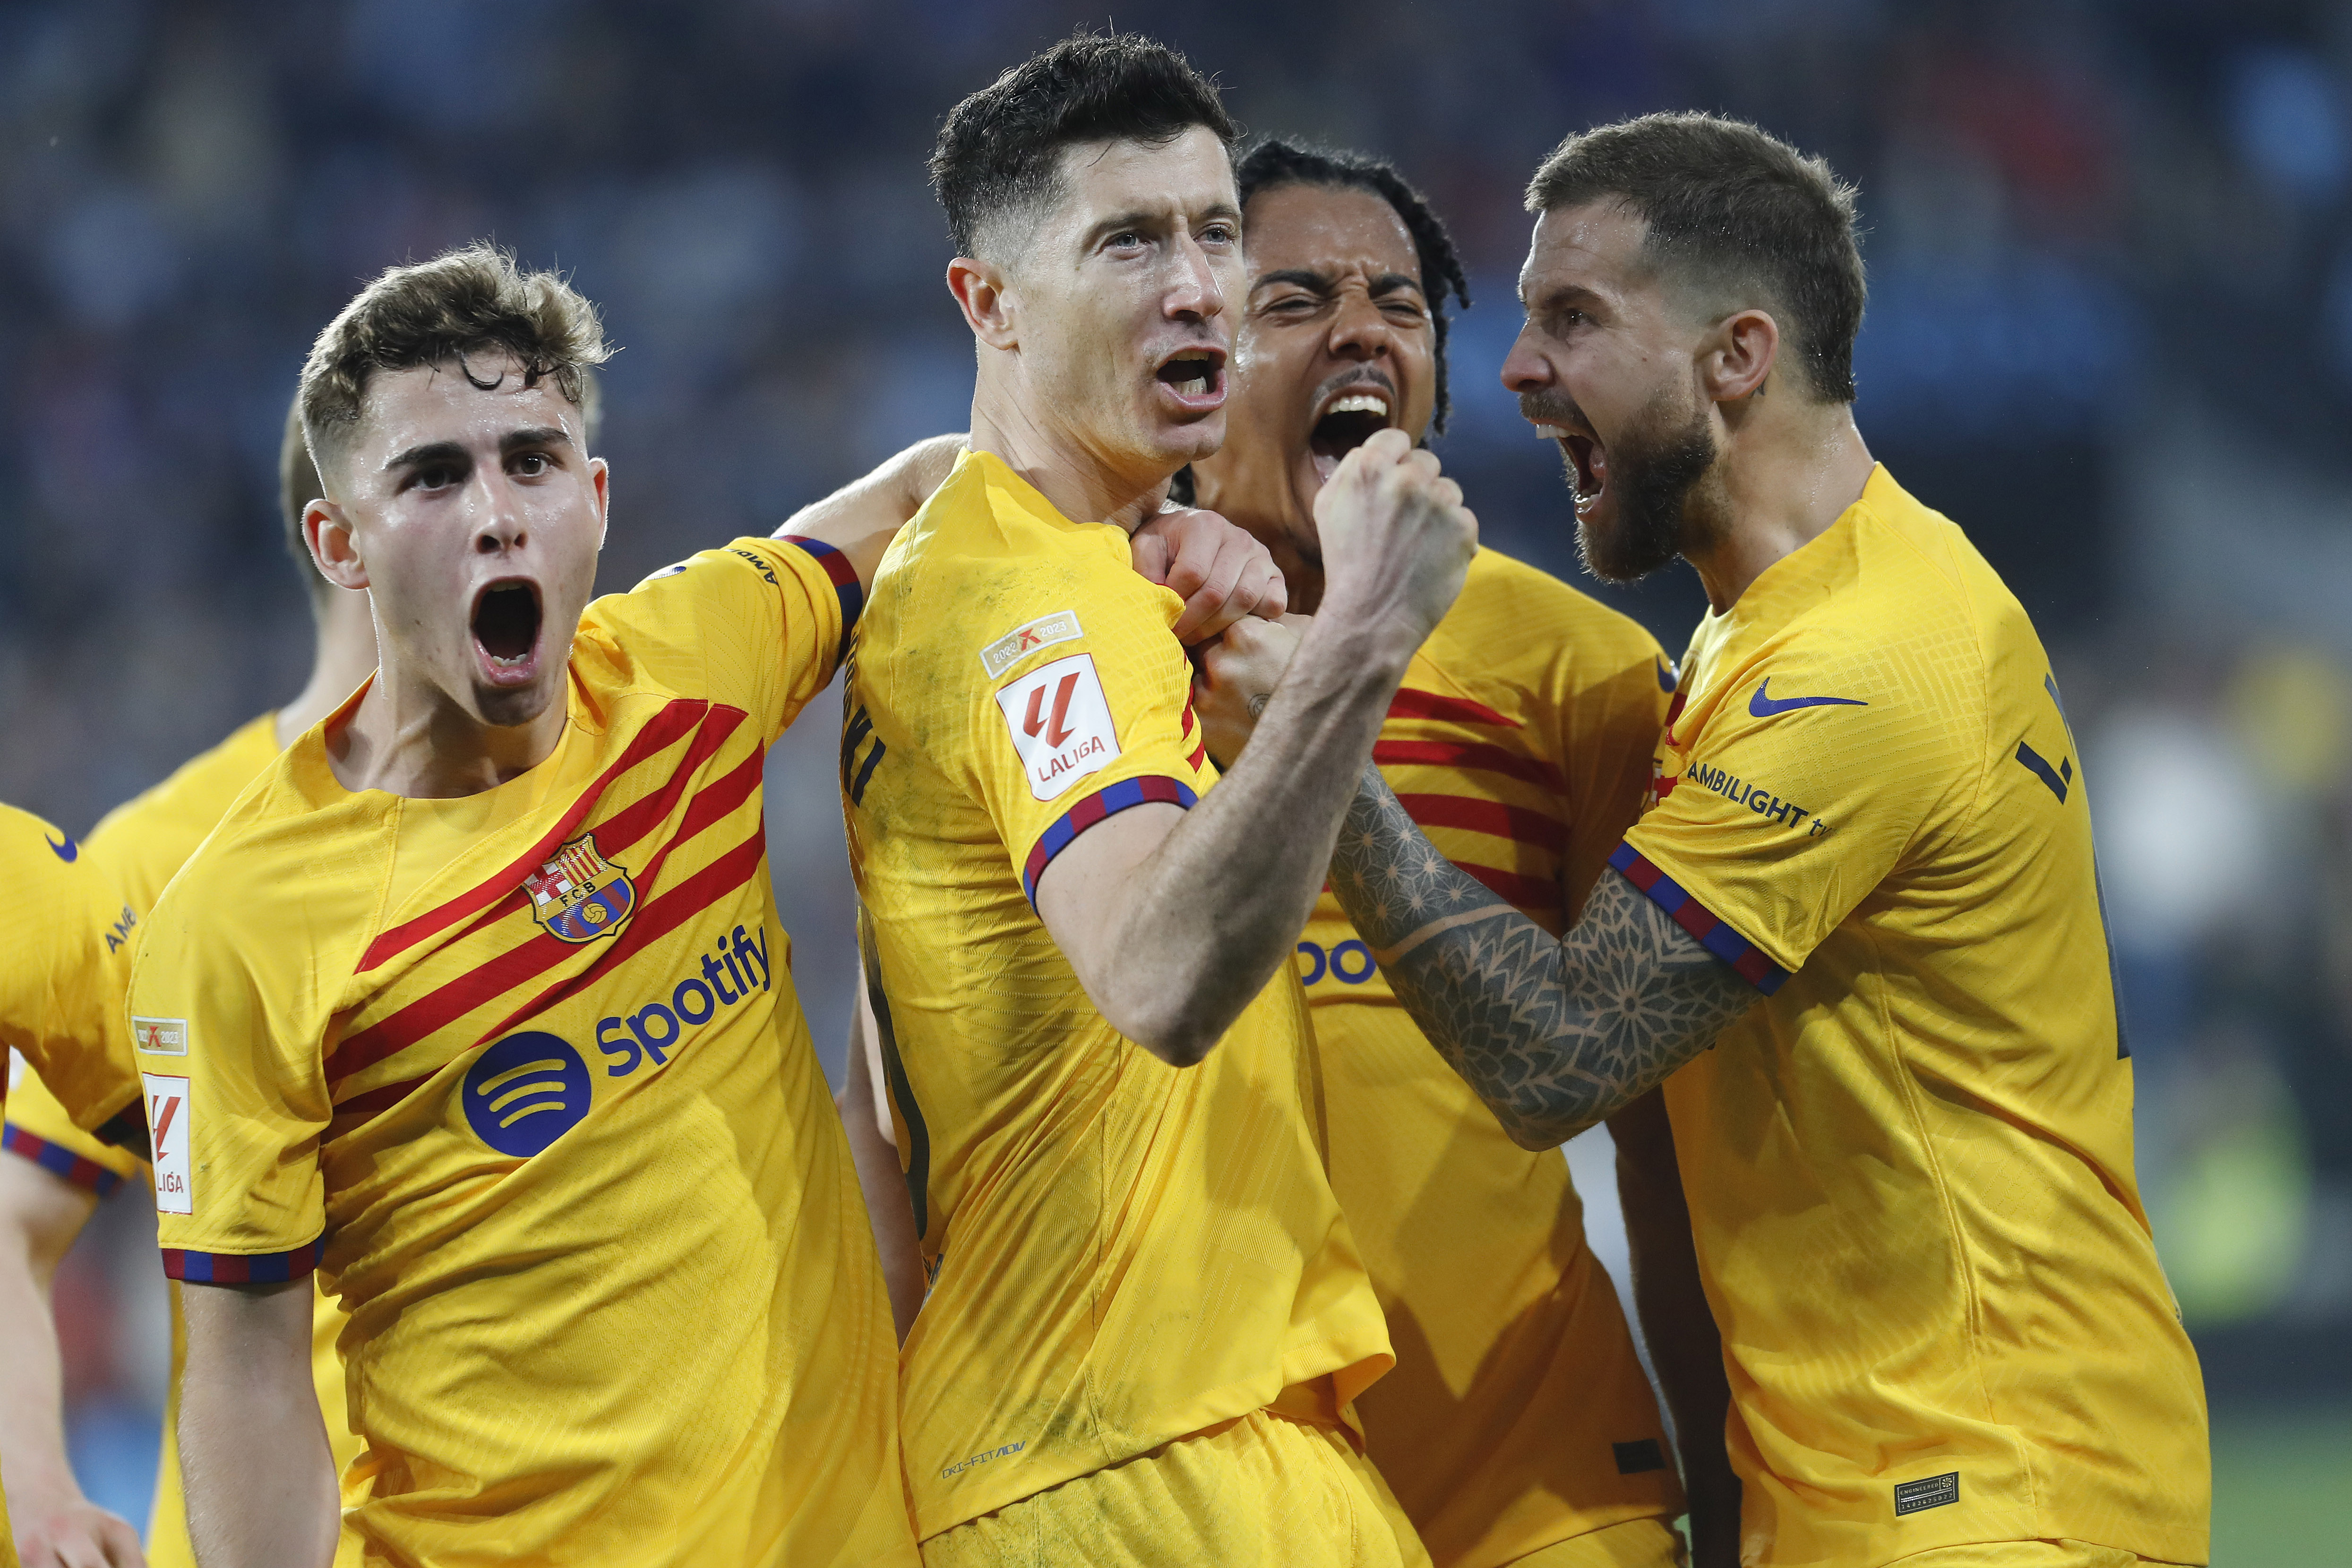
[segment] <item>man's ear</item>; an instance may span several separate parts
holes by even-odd
[[[366,590],[370,585],[367,570],[356,549],[352,526],[340,507],[323,498],[310,500],[302,518],[303,536],[318,570],[326,580],[339,587],[351,590]]]
[[[589,471],[599,517],[598,547],[601,552],[606,539],[609,517],[609,465],[603,457],[590,459]]]
[[[1016,311],[1009,296],[1009,282],[1001,267],[992,263],[960,255],[949,264],[946,281],[975,338],[987,347],[1006,350],[1017,347]]]
[[[1749,308],[1734,313],[1717,325],[1701,350],[1698,366],[1703,390],[1711,400],[1720,402],[1742,400],[1761,388],[1777,361],[1779,333],[1774,318],[1761,309]]]

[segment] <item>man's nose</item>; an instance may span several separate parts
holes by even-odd
[[[477,553],[496,554],[521,548],[527,541],[526,528],[515,486],[500,465],[485,465],[478,468],[468,486],[468,510],[473,514]]]
[[[1554,379],[1549,362],[1530,340],[1530,329],[1524,325],[1501,367],[1500,378],[1505,387],[1517,394],[1539,390],[1553,383]]]
[[[1348,289],[1339,298],[1329,338],[1329,349],[1336,357],[1363,361],[1396,350],[1395,328],[1369,295]]]
[[[1164,314],[1175,319],[1205,319],[1222,313],[1225,304],[1222,284],[1207,253],[1189,233],[1180,236],[1175,254],[1175,277],[1163,302]]]

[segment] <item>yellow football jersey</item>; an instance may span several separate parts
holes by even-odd
[[[1609,1275],[1585,1246],[1580,1205],[1560,1152],[1519,1149],[1404,1012],[1328,890],[1297,947],[1326,1086],[1332,1180],[1385,1310],[1398,1365],[1359,1401],[1370,1452],[1442,1568],[1488,1568],[1626,1519],[1678,1514],[1683,1504],[1658,1412]],[[1654,640],[1638,624],[1549,576],[1486,548],[1473,561],[1461,595],[1412,661],[1373,754],[1386,779],[1440,851],[1552,933],[1565,929],[1641,807],[1673,678]]]
[[[830,677],[860,596],[847,561],[823,545],[744,538],[591,605],[572,648],[565,733],[545,762],[495,789],[452,800],[344,790],[329,767],[323,735],[352,707],[300,737],[241,799],[149,918],[133,985],[167,1272],[188,1282],[285,1280],[318,1263],[352,1318],[342,1340],[351,1416],[366,1447],[345,1478],[345,1553],[373,1562],[576,1561],[635,1564],[914,1562],[898,1459],[890,1321],[847,1150],[795,1000],[765,865],[761,786],[764,750]]]
[[[993,455],[969,453],[885,557],[852,664],[842,762],[852,861],[867,914],[866,961],[902,1158],[933,1286],[903,1350],[905,1448],[919,1530],[924,1537],[1278,1400],[1286,1387],[1318,1382],[1342,1409],[1391,1362],[1378,1306],[1327,1178],[1308,1022],[1295,975],[1279,974],[1201,1065],[1177,1070],[1120,1036],[1097,1012],[1030,902],[1049,861],[1095,822],[1148,800],[1190,807],[1215,778],[1190,706],[1190,666],[1171,634],[1179,599],[1133,574],[1128,538],[1114,525],[1070,522]]]
[[[184,765],[165,780],[109,812],[83,842],[86,852],[127,902],[134,918],[152,908],[155,898],[247,786],[278,756],[275,715],[266,714],[237,728],[221,743]],[[0,1145],[37,1162],[62,1179],[107,1197],[128,1177],[146,1178],[146,1162],[76,1129],[37,1076],[27,1074],[10,1101]],[[185,1341],[178,1283],[170,1281],[171,1368],[156,1482],[144,1548],[151,1568],[194,1568],[177,1458],[177,1416]],[[345,1319],[332,1299],[319,1291],[313,1303],[313,1377],[338,1473],[357,1455],[361,1446],[349,1426],[338,1338]],[[129,941],[128,931],[108,939],[114,946]]]
[[[0,1050],[15,1049],[67,1106],[73,1126],[100,1129],[120,1115],[136,1116],[139,1088],[121,1004],[130,961],[128,940],[137,920],[79,843],[32,814],[0,804],[0,874],[8,891],[0,911]],[[0,1107],[6,1101],[5,1073],[0,1071]]]
[[[1684,664],[1650,805],[1612,862],[1766,998],[1665,1085],[1702,1273],[1722,1335],[1734,1402],[1729,1450],[1745,1484],[1746,1562],[1869,1565],[1966,1542],[2072,1537],[2173,1563],[2206,1561],[2209,1477],[2201,1378],[2149,1239],[2132,1174],[2132,1071],[2118,1020],[2081,766],[2044,652],[2022,610],[1957,527],[1907,496],[1882,468],[1831,529],[1763,571],[1728,612],[1703,622]]]

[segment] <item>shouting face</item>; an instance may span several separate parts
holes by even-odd
[[[314,507],[309,521],[315,556],[331,581],[370,591],[385,682],[489,727],[528,726],[562,699],[571,643],[592,589],[606,519],[606,465],[585,454],[583,413],[547,378],[527,387],[521,365],[495,355],[373,375],[348,448],[332,460],[335,502]]]
[[[1313,500],[1346,453],[1382,429],[1402,428],[1417,444],[1426,432],[1435,403],[1434,329],[1412,235],[1394,208],[1376,193],[1347,186],[1288,185],[1261,192],[1248,211],[1248,296],[1236,347],[1230,429],[1223,449],[1194,468],[1196,500],[1258,535],[1296,587],[1319,580],[1321,557],[1314,523]]]
[[[994,268],[999,306],[984,323],[983,342],[1017,352],[1021,408],[1108,472],[1150,485],[1217,447],[1224,435],[1230,332],[1227,301],[1242,282],[1240,220],[1227,149],[1211,131],[1195,126],[1168,142],[1117,141],[1081,144],[1064,150],[1053,207]]]
[[[1503,379],[1540,437],[1558,443],[1575,497],[1579,548],[1588,570],[1608,580],[1633,580],[1720,537],[1728,507],[1719,479],[1713,405],[1700,389],[1693,357],[1705,328],[1642,249],[1645,223],[1617,204],[1605,202],[1549,211],[1539,218],[1519,284],[1527,321],[1503,368]]]

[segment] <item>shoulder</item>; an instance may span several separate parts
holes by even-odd
[[[89,835],[89,846],[105,870],[128,890],[143,883],[151,893],[161,888],[246,789],[278,757],[275,714],[265,714],[247,723],[213,747],[183,764],[163,780],[108,812]]]
[[[41,912],[48,915],[84,904],[111,904],[110,888],[84,846],[44,819],[13,806],[0,805],[0,874],[6,876],[13,904],[23,913]]]
[[[1433,634],[1426,653],[1442,667],[1475,672],[1533,690],[1595,685],[1638,668],[1670,691],[1671,667],[1655,638],[1635,620],[1547,572],[1486,546],[1474,559],[1459,598]]]

